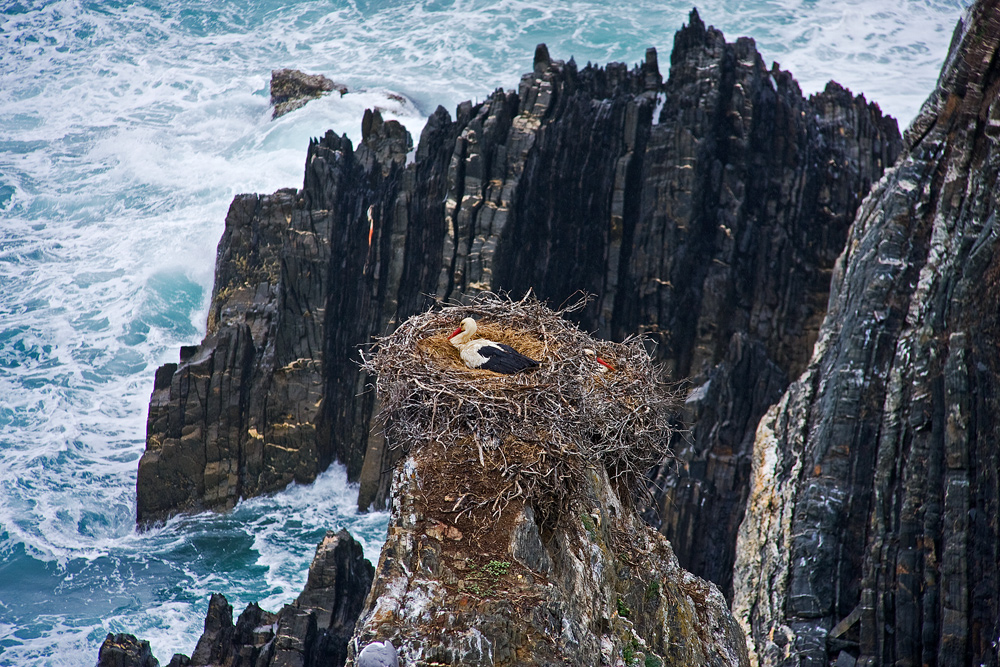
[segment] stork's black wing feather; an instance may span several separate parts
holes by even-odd
[[[539,362],[520,353],[507,345],[499,343],[479,347],[478,353],[487,360],[479,367],[490,371],[505,374],[511,374],[539,366]]]

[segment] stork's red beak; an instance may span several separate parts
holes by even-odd
[[[608,368],[609,370],[614,371],[616,370],[613,365],[603,359],[599,357],[596,357],[596,361],[601,364]]]
[[[462,332],[462,328],[460,327],[456,329],[448,336],[449,340],[455,336]]]

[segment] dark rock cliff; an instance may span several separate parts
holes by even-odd
[[[405,163],[411,140],[400,125],[366,113],[360,146],[330,133],[309,145],[303,189],[235,199],[221,243],[207,339],[158,371],[137,487],[139,524],[184,511],[230,506],[239,498],[281,488],[292,480],[309,481],[335,458],[347,464],[349,477],[362,480],[361,507],[384,503],[393,455],[369,425],[377,405],[357,364],[359,347],[435,299],[463,298],[482,290],[528,290],[558,306],[582,289],[596,296],[578,316],[582,327],[613,339],[644,331],[658,343],[655,353],[676,379],[689,378],[698,389],[689,403],[690,437],[674,444],[682,463],[657,472],[658,504],[647,515],[672,540],[682,564],[729,589],[736,534],[748,489],[753,430],[760,416],[804,367],[825,308],[830,273],[860,199],[899,152],[898,130],[875,106],[832,83],[821,93],[805,100],[789,73],[766,67],[750,39],[729,43],[694,13],[675,39],[669,78],[664,83],[654,49],[632,70],[619,63],[600,68],[552,59],[543,45],[516,92],[497,91],[481,104],[460,104],[454,118],[441,107],[430,116],[410,165]]]
[[[769,665],[899,665],[999,665],[1000,607],[1000,374],[1000,225],[997,221],[1000,160],[1000,2],[987,0],[977,3],[959,25],[937,88],[905,135],[904,154],[863,203],[834,274],[829,308],[809,367],[762,420],[756,434],[751,497],[739,537],[734,608],[750,637],[754,663]]]
[[[689,435],[674,444],[681,461],[680,472],[666,468],[656,480],[664,491],[659,494],[658,519],[685,567],[720,584],[729,595],[736,532],[746,498],[754,429],[760,417],[804,366],[824,313],[830,273],[860,199],[896,157],[900,146],[895,121],[883,118],[877,108],[831,82],[821,94],[804,100],[791,76],[775,67],[768,71],[748,38],[728,45],[718,31],[707,29],[696,18],[677,35],[663,110],[646,143],[635,224],[624,237],[629,254],[625,257],[612,332],[617,337],[635,330],[649,332],[660,341],[658,353],[676,378],[689,378],[696,388],[688,402]]]

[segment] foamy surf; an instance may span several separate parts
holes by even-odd
[[[208,599],[213,592],[224,592],[237,613],[253,600],[275,611],[294,599],[305,583],[308,565],[325,531],[346,528],[361,540],[366,557],[376,562],[387,522],[386,512],[356,513],[357,485],[347,484],[345,468],[335,464],[311,485],[293,485],[283,493],[242,502],[228,514],[209,513],[178,517],[140,534],[130,528],[116,536],[105,535],[99,548],[60,563],[18,555],[21,546],[5,545],[5,557],[14,556],[14,568],[4,567],[33,585],[34,601],[22,603],[31,609],[36,630],[4,649],[3,664],[80,664],[83,659],[94,660],[84,649],[102,641],[107,632],[138,632],[151,643],[155,655],[168,659],[175,652],[190,652],[202,630]],[[53,651],[53,643],[81,651],[71,660]],[[7,624],[11,638],[17,631],[15,624]],[[1,609],[7,614],[13,606],[5,604]],[[6,584],[16,593],[19,585]]]

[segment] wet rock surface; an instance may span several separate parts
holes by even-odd
[[[191,656],[176,654],[169,663],[170,667],[236,667],[252,665],[259,667],[312,667],[344,665],[347,658],[347,646],[373,579],[374,568],[363,556],[361,547],[345,529],[337,533],[329,532],[318,547],[310,568],[307,584],[295,602],[274,613],[263,610],[255,603],[249,604],[233,625],[233,608],[222,594],[214,594],[209,602],[204,631]]]
[[[347,86],[337,83],[320,74],[307,74],[298,70],[290,69],[272,70],[270,85],[270,100],[272,108],[272,119],[276,119],[283,115],[302,107],[311,100],[318,98],[325,94],[336,91],[342,96],[348,92]]]
[[[151,654],[149,643],[127,634],[113,634],[109,633],[99,649],[97,667],[159,667],[159,663]]]
[[[750,637],[752,662],[764,665],[851,664],[997,665],[1000,630],[1000,485],[999,420],[1000,262],[996,183],[1000,177],[1000,100],[999,96],[1000,6],[995,0],[976,3],[958,28],[938,86],[906,134],[904,155],[863,203],[834,274],[829,310],[809,367],[762,420],[756,434],[751,496],[737,546],[735,611]]]
[[[646,516],[674,542],[682,564],[730,589],[736,533],[749,485],[753,431],[760,416],[805,365],[826,306],[830,273],[860,198],[895,158],[900,144],[895,122],[836,84],[806,100],[787,71],[766,68],[751,39],[730,43],[692,12],[689,24],[677,33],[666,82],[655,49],[634,69],[615,63],[599,67],[555,60],[542,45],[516,91],[497,91],[481,104],[459,104],[454,117],[441,107],[431,115],[408,165],[411,142],[402,127],[366,113],[361,145],[330,133],[310,144],[302,190],[236,198],[218,251],[217,282],[206,341],[157,374],[138,486],[140,524],[185,511],[231,506],[235,500],[311,479],[334,459],[345,462],[350,480],[361,480],[360,507],[385,506],[394,456],[371,423],[378,405],[358,364],[358,350],[434,300],[465,298],[483,290],[533,293],[557,306],[582,290],[597,295],[577,317],[583,328],[615,340],[643,331],[657,343],[655,353],[676,379],[689,378],[703,398],[691,404],[691,437],[674,443],[681,465],[663,468],[654,481],[659,497]]]

